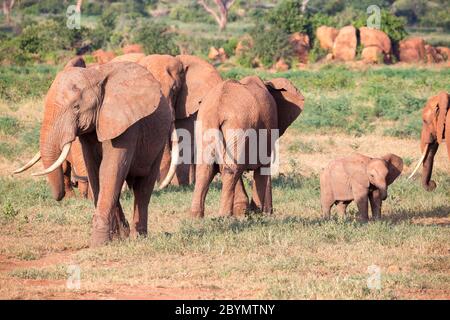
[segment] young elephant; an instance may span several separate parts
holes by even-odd
[[[321,199],[322,210],[325,218],[330,218],[331,207],[336,204],[340,213],[344,214],[349,203],[354,200],[356,201],[360,215],[361,220],[368,221],[368,200],[370,201],[372,212],[372,216],[375,220],[381,217],[381,209],[382,201],[387,198],[387,189],[401,173],[403,169],[403,162],[401,158],[393,154],[387,154],[380,158],[372,158],[359,154],[354,154],[348,157],[334,160],[325,168],[320,177]]]

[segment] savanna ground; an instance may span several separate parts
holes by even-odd
[[[450,186],[449,165],[445,148],[437,153],[434,176],[439,187],[429,194],[420,187],[420,173],[411,181],[406,179],[419,157],[420,111],[427,98],[441,90],[450,91],[450,69],[441,67],[399,66],[365,68],[341,65],[316,65],[307,70],[298,70],[280,74],[237,68],[222,70],[224,77],[238,79],[254,72],[265,78],[281,76],[291,79],[306,96],[305,111],[280,140],[281,162],[279,175],[273,177],[275,210],[272,216],[253,214],[241,220],[225,219],[216,217],[220,192],[220,180],[214,183],[208,195],[206,219],[192,222],[188,217],[193,187],[172,188],[152,194],[148,238],[116,242],[98,249],[88,249],[93,204],[88,200],[68,199],[58,202],[52,199],[45,179],[30,177],[29,172],[13,177],[11,171],[25,162],[37,151],[39,130],[43,107],[43,96],[56,71],[55,67],[2,68],[0,75],[0,211],[0,297],[9,299],[50,298],[178,298],[191,299],[204,298],[335,299],[450,299]],[[347,217],[323,221],[320,213],[318,173],[330,160],[356,151],[375,156],[393,152],[404,158],[405,172],[389,190],[389,197],[383,204],[383,220],[362,224],[356,221],[356,206],[352,204]],[[69,265],[78,265],[81,271],[81,289],[73,290],[66,288]],[[368,269],[373,264],[381,268],[381,288],[373,291],[367,287]],[[126,192],[121,198],[129,220],[132,207],[132,195]]]

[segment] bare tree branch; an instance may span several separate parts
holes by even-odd
[[[234,4],[235,0],[214,0],[218,9],[218,13],[208,6],[204,0],[198,0],[197,2],[209,13],[212,15],[218,24],[221,31],[225,29],[228,19],[228,14],[229,10],[233,4]]]
[[[77,12],[81,12],[81,8],[82,6],[83,0],[77,0],[76,9]]]
[[[4,0],[3,3],[3,12],[6,17],[6,20],[9,25],[11,22],[11,12],[14,6],[15,2],[15,0]]]
[[[309,0],[303,0],[302,3],[302,5],[301,10],[303,14],[305,11],[306,11]]]

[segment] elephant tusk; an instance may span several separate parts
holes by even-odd
[[[49,167],[43,171],[37,173],[31,174],[34,176],[40,176],[48,174],[52,172],[59,167],[60,167],[67,157],[71,147],[71,142],[65,144],[58,159]]]
[[[175,128],[172,133],[172,139],[173,145],[171,155],[171,161],[168,173],[166,177],[161,184],[158,189],[161,190],[165,188],[171,181],[175,175],[177,166],[179,161],[179,148],[178,137]]]
[[[29,162],[20,168],[15,170],[13,173],[16,174],[20,173],[30,168],[31,167],[40,160],[41,156],[40,151],[38,151]]]
[[[408,178],[407,178],[408,180],[412,178],[415,174],[424,160],[428,150],[428,146],[430,145],[426,144],[426,146],[425,150],[417,164],[415,168]]]

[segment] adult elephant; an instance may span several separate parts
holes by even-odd
[[[73,189],[74,185],[79,189],[79,195],[83,198],[87,198],[92,195],[89,186],[86,167],[84,160],[81,144],[77,137],[72,143],[72,146],[65,161],[62,163],[62,167],[64,179],[64,183],[65,197],[69,198],[75,196]],[[78,56],[68,61],[63,70],[73,67],[87,67],[82,57]],[[22,167],[14,171],[15,174],[21,173],[31,167],[40,160],[40,152],[33,157],[33,159]]]
[[[183,152],[183,158],[186,162],[181,163],[175,168],[176,157],[178,153],[177,142],[172,141],[168,141],[165,147],[161,164],[160,173],[161,181],[160,188],[163,188],[170,183],[174,185],[187,185],[193,183],[195,174],[194,157],[194,124],[201,99],[218,84],[222,82],[222,78],[216,69],[208,62],[198,57],[190,55],[181,55],[175,56],[154,54],[136,59],[136,55],[132,55],[128,54],[115,58],[121,60],[126,60],[140,64],[147,68],[161,84],[162,93],[167,99],[175,120],[174,124],[176,129],[180,132],[184,132],[180,139],[189,139],[189,141],[180,140],[185,146],[190,144],[190,151],[184,147]]]
[[[242,175],[245,170],[254,170],[253,181],[252,204],[256,208],[268,213],[272,213],[272,192],[270,172],[271,153],[276,139],[283,134],[291,123],[299,116],[304,106],[304,97],[287,79],[278,78],[265,82],[255,76],[243,78],[240,82],[228,80],[218,85],[202,100],[196,123],[196,139],[197,149],[195,190],[193,196],[191,211],[192,217],[204,217],[205,199],[210,183],[217,172],[221,172],[222,186],[219,215],[229,216],[240,212],[240,204],[249,202],[242,181]],[[278,130],[277,136],[272,134]]]
[[[408,178],[411,178],[423,163],[422,176],[422,185],[426,191],[433,191],[436,187],[436,183],[431,179],[434,161],[434,158],[440,144],[445,140],[448,154],[450,160],[450,129],[450,113],[448,113],[449,106],[449,96],[447,92],[440,92],[439,94],[430,98],[423,109],[422,114],[421,148],[422,156],[413,172]]]
[[[91,246],[101,245],[111,240],[113,235],[128,236],[129,228],[119,201],[121,188],[125,180],[134,192],[134,214],[131,229],[132,235],[146,235],[147,229],[148,205],[158,173],[164,147],[172,125],[172,115],[158,81],[143,67],[137,64],[126,62],[102,64],[94,68],[68,67],[57,75],[46,96],[44,116],[40,134],[40,151],[45,170],[34,175],[47,175],[55,200],[61,200],[64,195],[63,175],[61,165],[66,158],[74,140],[78,136],[81,143],[95,204],[95,212],[92,225]]]

